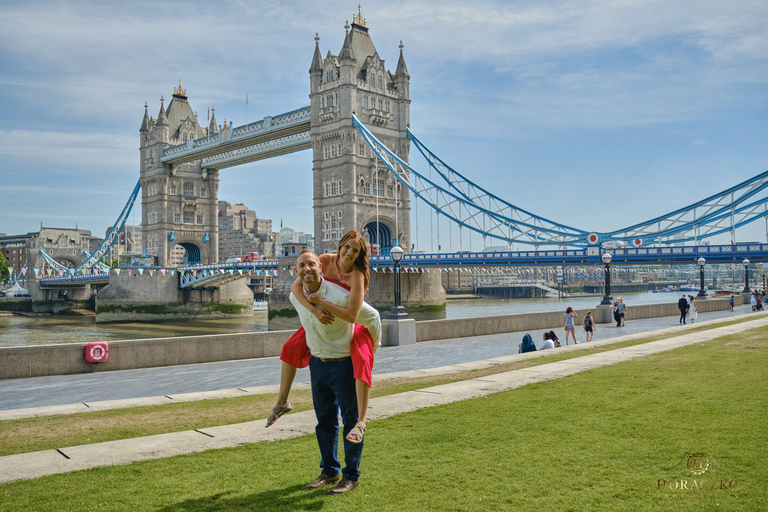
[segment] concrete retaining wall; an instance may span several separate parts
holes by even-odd
[[[85,361],[85,343],[23,347],[0,348],[0,379],[25,378],[131,369],[278,356],[283,345],[294,331],[285,330],[266,332],[117,341],[109,342],[109,359],[103,363],[89,363]],[[416,322],[416,342],[471,336],[563,327],[562,312],[541,313]],[[641,318],[678,315],[676,304],[657,304],[644,306],[629,306],[626,317],[628,321]],[[728,298],[698,301],[699,312],[722,310],[728,309]],[[592,308],[597,322],[606,323],[611,320],[608,308]],[[384,326],[382,340],[389,340],[388,328]],[[735,298],[738,306],[742,303],[743,297],[739,295]],[[587,310],[578,310],[579,315],[582,319]]]

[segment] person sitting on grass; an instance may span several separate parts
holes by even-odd
[[[555,346],[553,340],[550,339],[550,335],[548,331],[543,333],[543,338],[544,342],[543,343],[537,350],[553,349]]]

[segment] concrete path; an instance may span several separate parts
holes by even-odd
[[[269,429],[264,428],[265,420],[172,433],[0,457],[0,483],[26,479],[96,467],[123,464],[252,443],[292,438],[313,433],[316,422],[313,410],[284,416],[275,426]],[[733,334],[768,325],[768,315],[760,314],[750,321],[700,332],[685,333],[662,340],[537,366],[373,399],[370,404],[369,420],[374,420],[423,408],[446,404],[509,390],[531,383],[560,378],[580,372]],[[378,378],[401,378],[425,375],[443,374],[480,368],[549,355],[552,350],[500,357],[446,367],[396,373]],[[681,329],[673,327],[652,332],[619,337],[609,340],[562,348],[566,351],[580,351],[595,345],[609,344],[638,337],[679,333]],[[717,323],[711,320],[702,324]]]
[[[252,388],[276,384],[279,380],[280,364],[276,357],[199,364],[82,374],[7,380],[0,380],[0,412],[11,410],[70,404],[80,404],[74,408],[86,410],[97,402],[142,398],[149,399],[148,403],[159,403],[177,399],[178,395],[196,393],[217,393],[221,390],[242,389],[241,394]],[[402,347],[384,347],[377,352],[373,370],[375,378],[387,373],[439,367],[516,354],[525,331],[502,334],[433,341]],[[633,320],[629,317],[624,328],[617,328],[612,324],[598,324],[595,340],[602,340],[669,327],[679,329],[678,317],[667,317]],[[730,318],[744,314],[752,314],[750,306],[739,306],[735,312],[723,311],[699,314],[699,322],[719,318]],[[296,382],[309,382],[309,371],[305,369],[298,371]],[[537,345],[541,345],[543,329],[529,331]],[[577,340],[584,341],[584,333],[577,329]],[[563,326],[554,330],[564,340]]]

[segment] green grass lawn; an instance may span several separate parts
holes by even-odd
[[[768,510],[768,390],[768,327],[731,336],[481,398],[394,416],[369,424],[360,487],[346,496],[333,497],[303,489],[319,473],[317,448],[314,436],[118,466],[64,474],[0,486],[0,510],[117,510],[206,511],[262,510],[414,510],[633,511]],[[687,462],[694,453],[704,453],[709,465],[705,473],[691,473]],[[675,483],[674,488],[659,489],[660,482]]]

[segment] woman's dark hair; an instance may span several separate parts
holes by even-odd
[[[358,242],[361,248],[360,253],[354,262],[354,266],[363,273],[364,279],[364,290],[367,292],[370,278],[368,244],[361,233],[355,230],[352,230],[348,232],[340,239],[336,255],[336,264],[340,271],[341,267],[339,266],[340,254],[341,249],[347,241],[354,240]]]
[[[555,333],[554,331],[549,331],[549,339],[550,339],[554,341],[559,341],[559,339]]]
[[[546,340],[551,340],[549,332],[544,332],[543,335],[543,339]]]

